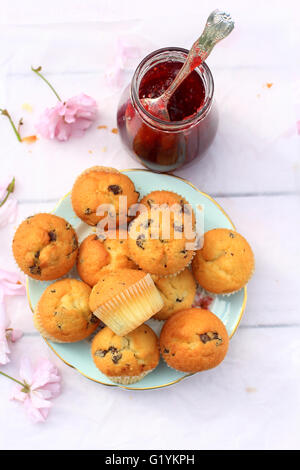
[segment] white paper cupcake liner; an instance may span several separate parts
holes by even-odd
[[[96,309],[93,313],[97,317],[119,336],[123,336],[135,329],[150,318],[163,307],[163,301],[150,275],[149,273],[143,278]]]
[[[197,252],[193,251],[193,254],[191,259],[187,265],[186,265],[181,269],[174,273],[166,275],[162,275],[159,277],[167,278],[171,277],[175,277],[187,268],[189,268],[190,267],[194,257],[196,253]],[[190,251],[192,251],[191,249]]]
[[[115,383],[123,385],[127,385],[132,384],[138,382],[143,379],[143,378],[154,370],[155,369],[151,369],[151,370],[144,372],[137,376],[107,376],[109,379]]]

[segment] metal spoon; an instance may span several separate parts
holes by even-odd
[[[146,110],[154,116],[163,120],[170,121],[170,117],[167,109],[170,98],[179,86],[191,72],[207,58],[216,44],[230,34],[234,27],[234,23],[229,14],[215,9],[208,17],[203,33],[191,48],[184,64],[171,84],[163,94],[157,98],[146,98],[141,100],[141,103]]]

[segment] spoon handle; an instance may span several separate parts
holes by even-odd
[[[164,101],[168,101],[171,96],[188,75],[207,58],[216,44],[221,40],[228,36],[234,27],[234,23],[229,14],[215,9],[209,16],[206,23],[203,33],[193,45],[188,55],[184,64],[174,80],[160,98]]]

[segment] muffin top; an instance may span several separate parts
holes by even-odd
[[[91,289],[88,285],[81,281],[74,279],[63,279],[52,284],[45,289],[38,303],[35,314],[37,320],[35,324],[47,333],[52,339],[67,342],[72,342],[79,341],[87,337],[94,332],[100,321],[94,316],[89,308],[89,297]]]
[[[147,273],[140,270],[126,269],[122,269],[122,270],[103,273],[99,278],[99,280],[92,290],[89,302],[90,308],[93,312],[101,305],[139,281],[147,276]]]
[[[190,308],[176,313],[166,321],[161,332],[160,339],[160,347],[161,353],[168,365],[177,370],[192,373],[212,368],[218,365],[224,358],[227,352],[229,340],[227,331],[221,320],[211,312],[207,310],[196,308]]]
[[[129,250],[131,259],[142,269],[152,274],[156,274],[159,276],[165,276],[177,273],[189,265],[194,255],[194,251],[190,248],[195,238],[194,233],[186,235],[183,223],[182,212],[174,212],[164,208],[158,210],[144,211],[135,219],[130,223],[129,230]]]
[[[178,311],[185,309],[190,308],[194,300],[196,292],[196,283],[192,274],[188,268],[186,268],[176,276],[161,278],[157,280],[154,279],[155,284],[160,293],[164,303],[163,308],[153,317],[159,320],[165,320]]]
[[[15,259],[17,263],[23,272],[34,279],[43,280],[51,280],[56,279],[64,275],[72,268],[76,261],[78,245],[77,237],[76,233],[70,224],[64,219],[55,215],[46,213],[40,213],[28,218],[22,222],[17,229],[14,237],[12,246]]]
[[[84,239],[79,248],[79,252],[77,262],[77,267],[78,273],[82,280],[91,286],[95,285],[104,272],[113,270],[117,270],[127,268],[136,268],[135,264],[129,257],[128,239],[119,238],[121,231],[116,231],[116,239],[109,238],[109,236],[104,240],[98,238],[97,234],[90,235]]]
[[[117,222],[119,224],[119,200],[120,196],[127,196],[127,208],[133,204],[137,203],[139,197],[139,193],[135,191],[134,184],[128,176],[112,168],[96,166],[86,170],[78,177],[73,186],[71,195],[73,208],[78,217],[88,224],[93,226],[113,211],[107,211],[102,215],[96,215],[97,208],[103,204],[111,204],[115,210]],[[125,209],[126,211],[126,202]]]
[[[147,325],[143,324],[133,331],[122,337],[117,335],[107,327],[103,328],[93,339],[92,344],[92,354],[94,362],[98,369],[106,375],[111,377],[124,376],[138,376],[144,372],[150,371],[158,365],[159,359],[159,354],[158,341],[157,337],[151,328]]]
[[[197,251],[192,266],[193,272],[196,279],[203,288],[212,293],[221,294],[231,293],[240,289],[248,282],[254,270],[254,256],[251,248],[243,236],[235,231],[223,228],[210,230],[204,234],[204,244],[202,249]]]
[[[186,199],[176,193],[170,191],[162,190],[156,190],[158,191],[153,191],[146,195],[141,199],[140,204],[143,204],[149,208],[153,207],[153,205],[161,205],[166,204],[170,206],[175,205],[179,205],[182,209],[187,215],[191,214],[193,211],[190,205]]]

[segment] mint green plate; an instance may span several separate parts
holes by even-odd
[[[234,225],[223,209],[208,195],[202,192],[190,183],[178,177],[170,175],[153,173],[146,170],[124,170],[123,172],[131,178],[142,197],[154,190],[170,190],[181,195],[195,208],[199,205],[204,206],[204,231],[220,227],[235,229]],[[79,371],[85,377],[105,385],[117,386],[98,370],[94,364],[90,352],[90,339],[79,342],[70,344],[63,344],[46,341],[50,347],[62,361]],[[216,296],[213,302],[210,306],[210,310],[218,316],[226,326],[229,336],[233,335],[239,323],[245,308],[247,295],[246,288],[230,296]],[[123,388],[134,390],[144,390],[164,387],[178,382],[189,375],[169,368],[161,358],[159,366],[138,383]],[[53,213],[66,219],[76,230],[80,241],[93,231],[93,228],[83,223],[75,214],[72,208],[70,193],[61,199]],[[28,278],[27,286],[28,300],[33,310],[45,288],[54,281],[42,282]],[[149,320],[149,324],[158,335],[164,322]],[[78,277],[75,267],[68,275],[68,277]]]

